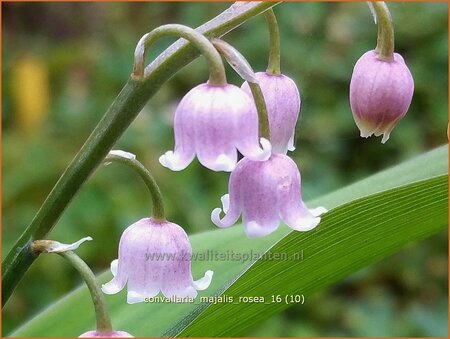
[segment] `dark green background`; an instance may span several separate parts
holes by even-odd
[[[134,46],[143,34],[161,24],[180,23],[195,27],[215,16],[230,5],[225,3],[3,3],[2,136],[3,165],[2,252],[4,256],[27,225],[66,166],[80,147],[126,81],[131,71]],[[396,34],[396,51],[402,54],[415,79],[415,92],[410,111],[394,130],[389,141],[383,146],[380,138],[361,139],[352,118],[348,98],[348,87],[353,65],[362,54],[376,45],[376,28],[366,3],[288,3],[276,6],[282,41],[282,71],[297,81],[302,97],[301,119],[297,125],[296,151],[291,155],[299,165],[303,179],[303,196],[307,200],[333,190],[447,142],[448,82],[448,58],[447,3],[390,3]],[[247,333],[252,336],[447,336],[447,231],[419,244],[413,244],[399,253],[350,277],[333,287],[266,321]],[[228,174],[211,172],[194,162],[185,171],[174,173],[159,165],[157,158],[174,145],[171,121],[176,104],[189,89],[208,78],[206,63],[200,58],[180,72],[159,90],[115,147],[132,152],[152,171],[164,194],[168,217],[191,233],[214,229],[209,217],[212,209],[219,206],[220,196],[226,192]],[[105,270],[116,256],[119,237],[126,226],[149,214],[150,202],[148,193],[137,176],[121,166],[112,165],[98,170],[72,202],[50,237],[63,242],[72,242],[89,234],[95,240],[79,249],[79,253],[96,273]],[[79,284],[81,278],[57,256],[44,256],[35,263],[20,284],[3,311],[3,331],[4,335]],[[48,69],[50,100],[46,120],[25,132],[17,120],[17,103],[11,82],[16,64],[25,56],[41,60]],[[264,19],[258,16],[224,37],[245,55],[255,70],[264,70],[267,62],[267,34]],[[149,55],[151,59],[173,41],[168,39],[157,43]],[[242,81],[228,68],[229,81],[239,85]]]

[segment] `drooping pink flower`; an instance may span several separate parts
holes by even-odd
[[[221,220],[220,215],[221,209],[217,208],[212,211],[211,218],[214,224],[222,228],[228,227],[236,223],[241,214],[246,234],[249,238],[265,236],[273,232],[278,228],[280,219],[293,229],[300,231],[308,231],[317,226],[321,220],[320,215],[326,212],[326,208],[320,207],[313,209],[308,209],[302,200],[301,191],[301,177],[297,166],[294,161],[284,154],[274,154],[266,161],[256,162],[246,158],[242,159],[231,174],[229,184],[229,193],[221,198],[225,215]]]
[[[203,166],[215,171],[233,171],[237,161],[237,149],[245,156],[253,160],[265,160],[270,156],[271,150],[270,142],[264,138],[260,138],[261,146],[258,140],[258,119],[250,97],[238,87],[228,84],[221,86],[215,86],[207,84],[201,84],[190,91],[183,97],[176,110],[174,118],[175,146],[174,151],[168,151],[158,159],[162,165],[175,171],[183,170],[190,164],[196,155]]]
[[[372,50],[364,54],[357,62],[354,68],[350,85],[350,102],[354,119],[361,133],[361,137],[368,137],[374,134],[377,136],[383,134],[382,143],[385,143],[389,138],[391,132],[397,123],[406,113],[411,103],[414,89],[414,82],[412,76],[401,55],[394,53],[394,57],[392,61],[387,61],[379,59],[377,51]]]
[[[120,338],[135,337],[130,334],[124,331],[101,332],[95,331],[89,331],[80,335],[79,337],[92,338]]]
[[[161,291],[166,298],[179,297],[197,297],[197,290],[205,290],[211,283],[213,272],[208,270],[202,279],[194,281],[191,272],[191,263],[192,249],[186,233],[179,225],[166,221],[157,221],[150,218],[144,218],[128,227],[124,232],[120,240],[118,258],[111,263],[111,270],[114,277],[111,281],[102,286],[103,293],[114,294],[122,290],[127,283],[128,287],[127,302],[132,303],[142,302],[157,295]]]
[[[272,150],[273,153],[279,153],[286,154],[288,150],[291,151],[295,150],[294,143],[295,126],[298,119],[301,103],[299,91],[294,81],[287,76],[279,74],[277,75],[264,72],[258,72],[255,75],[261,88],[266,104],[269,121]],[[251,89],[246,81],[241,87],[247,94],[251,95]]]

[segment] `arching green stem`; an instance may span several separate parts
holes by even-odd
[[[377,18],[378,32],[376,51],[378,54],[380,59],[383,60],[389,61],[393,60],[394,48],[394,30],[392,22],[392,18],[388,8],[385,2],[371,2]]]
[[[96,168],[104,159],[108,152],[143,108],[148,99],[152,97],[162,85],[178,71],[199,56],[198,50],[187,41],[181,40],[172,45],[146,67],[144,79],[138,79],[130,78],[78,153],[61,176],[32,220],[10,250],[2,262],[2,306],[6,303],[17,285],[37,257],[30,249],[33,240],[46,238],[73,198]],[[196,29],[210,38],[221,36],[234,29],[247,20],[278,4],[277,2],[240,2],[232,6],[211,20]]]
[[[71,251],[57,253],[61,256],[69,261],[72,266],[78,271],[83,278],[90,292],[95,311],[96,317],[96,323],[97,331],[105,333],[111,333],[113,330],[105,298],[103,293],[97,282],[94,274],[87,264],[77,255],[72,251]]]
[[[222,85],[226,84],[226,76],[224,67],[220,56],[207,38],[196,30],[184,25],[176,24],[167,24],[159,27],[146,34],[141,38],[136,47],[134,57],[134,63],[133,76],[139,79],[144,77],[145,62],[147,51],[157,39],[168,36],[178,36],[186,39],[193,44],[208,61],[210,71],[209,84],[214,85]]]
[[[264,97],[253,70],[248,62],[240,52],[228,43],[220,39],[213,39],[212,42],[214,46],[226,60],[235,71],[248,83],[252,93],[257,110],[258,116],[259,132],[259,136],[265,138],[270,141],[270,131],[268,115]]]
[[[281,74],[280,65],[280,39],[279,30],[276,17],[272,8],[271,8],[264,12],[269,31],[269,55],[268,66],[266,72],[270,74],[276,75]]]
[[[126,157],[119,155],[109,153],[106,157],[104,161],[106,163],[115,162],[124,164],[128,166],[134,170],[143,180],[147,187],[150,193],[152,201],[153,208],[152,213],[152,217],[157,220],[165,220],[164,204],[161,192],[156,182],[151,174],[137,159],[130,157]]]
[[[113,331],[110,317],[104,295],[98,283],[94,274],[88,265],[76,254],[68,248],[75,249],[80,244],[86,240],[92,240],[92,238],[87,237],[71,245],[62,244],[56,241],[48,240],[36,240],[31,245],[31,251],[37,256],[44,253],[54,253],[58,254],[64,258],[77,270],[84,280],[89,290],[94,307],[96,318],[96,328],[98,332],[109,333]]]

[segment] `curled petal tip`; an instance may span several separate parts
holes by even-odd
[[[295,225],[289,225],[291,228],[295,230],[304,232],[309,231],[313,229],[320,223],[321,219],[320,217],[308,217],[304,218],[298,219]]]
[[[247,223],[246,224],[245,232],[246,232],[248,238],[253,238],[262,237],[270,234],[274,232],[278,227],[279,222],[277,221],[271,225],[267,224],[268,225],[262,225],[255,221],[251,221]]]
[[[295,151],[296,148],[294,144],[294,133],[289,140],[288,143],[288,148],[287,146],[288,151]]]
[[[222,196],[221,199],[222,204],[224,213],[227,213],[229,209],[230,201],[229,194],[226,194]]]
[[[260,143],[262,147],[263,151],[260,158],[261,158],[262,161],[264,161],[270,158],[272,151],[272,146],[269,140],[268,140],[264,138],[260,138]]]
[[[328,210],[324,207],[321,206],[316,208],[310,209],[310,213],[315,217],[317,217],[323,214],[328,212]]]
[[[208,288],[210,286],[214,272],[211,270],[207,270],[205,273],[204,277],[198,280],[193,282],[193,285],[196,290],[204,290]]]
[[[105,284],[102,285],[101,290],[106,294],[115,294],[119,292],[123,289],[123,287],[116,283],[115,279],[114,279],[109,282]]]
[[[166,153],[160,156],[159,161],[161,165],[172,170],[173,171],[180,171],[186,168],[189,163],[183,164],[185,163],[180,162],[178,158],[174,153],[173,151],[167,151]]]
[[[225,227],[227,226],[223,226],[222,223],[220,216],[220,214],[222,211],[223,210],[219,208],[215,208],[211,213],[211,220],[216,226],[221,227]]]
[[[381,141],[382,144],[386,143],[389,140],[390,136],[390,132],[385,132],[383,135],[383,137]]]
[[[142,302],[145,300],[145,297],[138,293],[134,291],[129,291],[127,294],[127,303],[129,304],[133,304],[137,303]],[[152,296],[147,296],[150,297]]]
[[[215,171],[222,171],[229,172],[233,171],[236,165],[236,161],[235,161],[229,157],[223,154],[219,155],[211,168]]]
[[[115,275],[116,277],[118,270],[118,259],[116,259],[112,261],[110,265],[110,269],[114,277]]]

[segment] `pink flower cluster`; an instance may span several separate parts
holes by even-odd
[[[251,238],[264,236],[274,232],[282,221],[295,231],[310,231],[320,223],[320,215],[326,212],[325,208],[308,209],[302,200],[300,172],[294,161],[286,155],[288,150],[294,150],[294,132],[300,109],[300,94],[293,80],[281,74],[256,73],[256,77],[263,93],[267,108],[271,140],[258,137],[258,113],[248,84],[244,83],[241,88],[228,84],[219,86],[206,83],[193,88],[181,101],[176,110],[174,119],[175,149],[160,156],[160,164],[175,171],[185,169],[196,156],[202,165],[214,171],[231,171],[229,193],[222,197],[223,208],[212,211],[211,219],[219,227],[229,227],[236,223],[241,214],[246,234]],[[127,302],[132,303],[141,302],[162,292],[166,297],[196,297],[197,291],[206,289],[211,283],[213,272],[208,270],[202,278],[194,282],[192,274],[190,257],[193,252],[186,233],[180,226],[167,221],[145,218],[128,227],[120,239],[118,258],[111,263],[113,279],[101,288],[105,294],[116,294],[128,285]],[[245,157],[238,162],[238,151]],[[221,210],[226,214],[220,218]]]
[[[322,214],[328,211],[323,207],[309,209],[302,200],[300,173],[296,163],[287,155],[288,150],[293,152],[295,128],[300,112],[300,94],[293,80],[282,74],[256,73],[256,78],[263,94],[267,110],[270,133],[270,140],[259,138],[257,110],[248,83],[244,83],[240,88],[230,84],[219,85],[201,84],[186,94],[177,107],[174,118],[175,148],[162,155],[159,160],[162,165],[174,171],[184,170],[197,156],[200,163],[212,171],[230,171],[229,192],[221,198],[222,208],[215,208],[211,214],[211,221],[220,228],[231,227],[242,215],[242,223],[248,238],[263,237],[276,231],[281,221],[295,231],[310,231],[320,223]],[[113,279],[102,287],[105,294],[116,294],[128,284],[127,299],[129,303],[141,302],[162,292],[166,297],[197,297],[197,291],[207,289],[212,280],[213,272],[208,270],[203,277],[195,281],[192,276],[190,256],[193,252],[186,233],[180,226],[167,221],[145,218],[128,227],[121,237],[118,258],[111,265]],[[355,66],[350,87],[350,101],[354,117],[363,137],[384,134],[382,143],[386,141],[393,127],[406,112],[410,104],[413,91],[412,77],[401,56],[396,53],[392,61],[380,60],[376,52],[370,51],[363,55]],[[238,162],[238,151],[244,156]],[[173,256],[164,258],[164,254]]]

